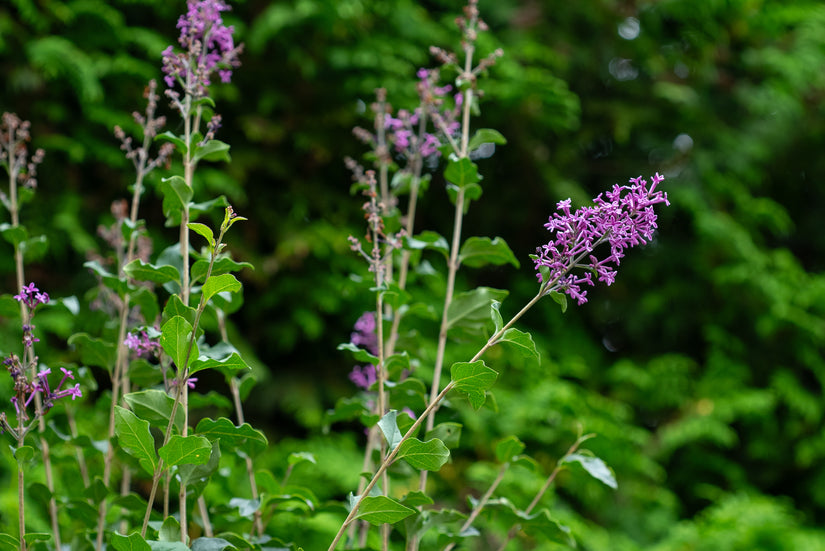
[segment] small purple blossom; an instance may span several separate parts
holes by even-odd
[[[363,367],[355,366],[349,375],[350,380],[358,387],[367,390],[376,382],[377,378],[375,366],[370,364]]]
[[[42,292],[36,287],[35,283],[32,282],[27,285],[23,286],[19,294],[12,297],[19,302],[26,304],[29,309],[33,309],[40,304],[47,304],[49,301],[49,294]]]
[[[354,331],[351,335],[351,343],[366,349],[374,355],[378,355],[378,345],[376,331],[376,325],[375,314],[372,312],[365,312],[356,322],[354,326]]]
[[[150,336],[146,329],[141,329],[134,333],[129,333],[124,340],[124,345],[136,353],[138,357],[147,358],[158,355],[161,349],[159,338]]]
[[[595,197],[593,206],[585,206],[572,213],[570,198],[557,203],[557,212],[552,215],[545,227],[554,234],[554,239],[537,249],[537,255],[531,255],[538,271],[537,277],[544,287],[544,293],[563,291],[580,304],[587,302],[586,291],[582,291],[581,285],[594,286],[593,274],[601,281],[610,286],[615,279],[616,273],[615,267],[619,265],[625,249],[649,242],[657,226],[654,205],[661,203],[669,205],[667,194],[655,189],[664,178],[656,172],[649,189],[646,181],[640,177],[630,179],[631,185],[614,185],[612,190]],[[606,241],[609,245],[609,254],[601,259],[594,254],[595,248]],[[573,272],[577,268],[583,269],[584,273]]]
[[[239,55],[242,46],[236,47],[233,40],[234,26],[224,26],[221,13],[231,8],[222,0],[187,0],[187,13],[179,18],[177,26],[180,30],[179,43],[186,52],[177,54],[171,45],[162,52],[164,79],[170,89],[174,88],[176,82],[180,83],[186,93],[196,97],[204,97],[207,93],[207,89],[211,82],[211,75],[216,72],[223,83],[230,83],[232,69],[240,66]]]
[[[17,357],[12,355],[4,359],[3,363],[14,380],[14,390],[15,394],[10,400],[19,419],[24,421],[30,418],[27,411],[38,393],[41,397],[43,410],[36,412],[36,416],[44,414],[53,407],[56,400],[70,396],[73,400],[83,396],[79,384],[64,389],[63,386],[66,381],[74,378],[73,372],[65,368],[60,368],[63,375],[59,384],[52,390],[48,378],[51,373],[51,368],[45,368],[36,373],[33,380],[29,381]]]

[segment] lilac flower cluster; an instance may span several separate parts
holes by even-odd
[[[446,97],[452,90],[452,85],[438,86],[438,71],[421,68],[417,73],[419,79],[417,89],[422,105],[413,111],[399,110],[396,117],[387,114],[384,119],[385,127],[388,131],[388,137],[395,150],[407,158],[412,158],[417,154],[424,158],[434,155],[439,155],[440,140],[437,134],[426,132],[419,128],[424,110],[436,123],[445,135],[452,136],[459,131],[460,125],[458,121],[459,111],[463,97],[460,93],[455,95],[455,108],[443,109]]]
[[[184,49],[185,53],[176,53],[171,45],[163,51],[163,72],[167,75],[163,78],[170,89],[174,87],[176,81],[181,84],[185,92],[196,98],[206,96],[212,73],[217,72],[222,82],[227,83],[231,80],[232,69],[241,65],[238,56],[242,47],[235,47],[233,36],[234,26],[224,26],[221,13],[231,8],[222,0],[187,0],[187,14],[180,16],[177,26],[180,30],[179,43]]]
[[[129,333],[124,340],[124,345],[131,350],[135,352],[138,357],[147,358],[160,355],[161,347],[159,341],[159,337],[153,336],[145,329],[141,329],[136,332]]]
[[[364,348],[374,355],[378,354],[378,346],[376,330],[376,321],[374,312],[365,312],[355,323],[354,330],[351,336],[351,343],[357,346]],[[373,364],[362,367],[356,366],[349,375],[350,380],[360,388],[367,389],[377,380],[376,368]]]
[[[74,375],[69,369],[60,368],[63,374],[61,381],[53,390],[49,384],[48,377],[51,373],[49,367],[38,372],[33,381],[29,381],[19,359],[15,354],[4,359],[3,363],[14,381],[14,389],[15,395],[10,399],[15,408],[17,418],[25,422],[30,418],[26,410],[39,392],[42,399],[42,411],[37,414],[44,414],[53,407],[56,400],[66,397],[71,396],[72,400],[83,396],[78,383],[69,388],[61,388],[68,379],[74,380]]]
[[[25,304],[31,311],[40,304],[45,304],[49,302],[49,295],[44,292],[40,292],[39,290],[33,282],[30,282],[27,286],[23,286],[19,294],[14,296],[14,299]]]
[[[594,286],[593,273],[601,281],[610,286],[615,279],[616,271],[614,267],[619,265],[625,249],[650,241],[657,226],[654,205],[661,203],[669,204],[666,193],[656,191],[656,187],[665,178],[656,173],[650,187],[642,177],[630,179],[630,185],[621,186],[615,185],[611,191],[601,194],[594,199],[594,206],[585,206],[571,213],[569,199],[557,203],[557,212],[552,215],[545,227],[556,235],[552,240],[538,249],[536,255],[532,255],[544,293],[563,291],[580,304],[587,302],[586,292],[581,289],[582,285]],[[609,243],[609,255],[599,259],[593,252],[601,243]],[[584,269],[582,274],[572,272],[577,268]]]

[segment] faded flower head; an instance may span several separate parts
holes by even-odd
[[[171,44],[163,53],[163,72],[167,75],[163,78],[170,89],[174,87],[176,82],[180,83],[186,93],[196,97],[205,97],[213,73],[217,72],[222,82],[226,83],[230,82],[232,69],[241,65],[238,56],[243,46],[235,46],[233,36],[234,26],[224,26],[221,13],[231,8],[222,0],[187,0],[187,13],[179,18],[177,26],[180,30],[179,43],[185,51],[177,54]]]
[[[615,279],[616,273],[615,267],[619,265],[625,249],[648,242],[653,238],[657,217],[653,206],[659,203],[669,204],[666,193],[656,190],[657,185],[665,178],[656,173],[649,188],[647,181],[639,177],[630,179],[630,185],[614,185],[612,190],[595,197],[593,206],[585,206],[571,213],[569,199],[557,203],[557,211],[544,226],[555,235],[550,242],[538,248],[536,255],[532,255],[544,293],[563,291],[580,304],[587,302],[586,292],[581,289],[582,284],[594,286],[593,276],[610,286]],[[609,243],[609,254],[600,259],[593,251],[604,242]]]
[[[4,165],[15,182],[32,189],[37,187],[37,167],[42,161],[45,155],[43,149],[37,149],[30,159],[27,144],[30,140],[30,121],[21,120],[16,114],[5,112],[0,119],[0,164]],[[8,202],[6,197],[3,193],[2,198],[4,203]]]

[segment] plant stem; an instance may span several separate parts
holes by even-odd
[[[563,456],[557,462],[553,470],[524,512],[526,516],[529,515],[555,480],[556,477],[563,467],[564,459],[576,452],[583,442],[593,437],[593,433],[581,436],[574,442]],[[508,544],[521,528],[521,524],[515,524],[508,532],[505,540],[497,551],[503,551]]]
[[[510,462],[505,462],[501,467],[495,479],[483,496],[478,502],[465,522],[460,529],[459,533],[463,532],[471,526],[491,497],[493,493],[502,480],[506,472],[510,466]],[[442,551],[450,551],[457,545],[454,541],[445,547]]]
[[[245,421],[244,417],[237,378],[233,377],[230,380],[230,388],[235,408],[236,415],[239,425],[243,425]],[[251,457],[247,454],[245,458],[247,472],[251,490],[252,499],[257,500],[259,495],[257,485],[254,474],[253,463]],[[260,538],[263,534],[262,512],[259,506],[253,515],[255,530]]]

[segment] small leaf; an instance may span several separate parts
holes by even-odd
[[[490,143],[499,145],[503,145],[507,143],[506,139],[499,131],[492,129],[483,128],[476,131],[468,143],[468,150],[473,151],[485,143]]]
[[[245,423],[236,427],[229,419],[222,417],[215,420],[206,417],[200,421],[196,428],[196,433],[205,437],[212,441],[220,439],[222,446],[226,449],[244,449],[248,454],[257,453],[265,449],[267,445],[267,440],[264,434]]]
[[[241,288],[241,284],[234,275],[228,273],[215,276],[212,276],[203,284],[202,291],[205,301],[209,301],[215,294],[222,292],[238,292]]]
[[[193,231],[204,237],[207,241],[210,247],[210,250],[214,250],[215,246],[215,241],[212,229],[204,224],[198,223],[193,223],[191,222],[187,224],[188,228]]]
[[[346,350],[352,352],[354,361],[376,365],[379,363],[379,358],[371,354],[365,350],[358,347],[352,343],[343,343],[336,348],[339,350]]]
[[[167,178],[163,178],[158,186],[158,188],[163,195],[162,209],[165,217],[169,218],[174,214],[179,214],[183,210],[184,206],[190,202],[193,196],[193,192],[182,177],[177,175]]]
[[[228,541],[222,538],[200,537],[192,541],[192,551],[223,551],[228,549],[233,550],[238,549]]]
[[[501,265],[509,263],[518,268],[520,265],[514,254],[504,240],[498,237],[492,239],[485,237],[470,237],[464,243],[461,248],[459,256],[459,261],[462,265],[470,267],[480,267],[488,264]]]
[[[163,349],[173,360],[179,369],[184,369],[188,367],[187,362],[187,354],[192,336],[192,325],[182,317],[176,315],[167,321],[161,328],[162,334],[161,333],[160,343]],[[189,355],[188,362],[192,362],[198,355],[197,345],[193,341],[191,353]]]
[[[204,487],[208,481],[209,477],[218,470],[221,455],[219,442],[215,441],[211,446],[209,459],[206,463],[198,465],[190,464],[183,464],[178,467],[178,473],[182,484],[192,487],[197,494],[203,491],[200,486]]]
[[[394,449],[402,439],[402,435],[397,424],[397,410],[391,410],[385,414],[378,423],[378,425],[387,441],[388,446],[390,450]]]
[[[174,144],[177,150],[181,155],[185,155],[188,148],[185,140],[175,135],[171,131],[167,131],[157,136],[156,135],[155,140],[160,141],[168,141]]]
[[[13,226],[7,223],[0,224],[0,233],[6,241],[16,247],[26,240],[28,236],[27,230],[22,226]]]
[[[457,391],[467,394],[470,402],[474,409],[478,409],[484,404],[486,397],[486,391],[493,386],[497,378],[498,373],[486,366],[482,359],[472,363],[462,362],[456,363],[451,366],[451,381]]]
[[[250,262],[237,262],[225,256],[218,259],[213,263],[211,275],[215,276],[226,273],[237,272],[245,268],[255,269]],[[191,272],[191,280],[193,284],[205,278],[209,265],[209,260],[198,260],[192,265]]]
[[[132,412],[119,406],[115,406],[115,430],[120,446],[130,455],[138,460],[142,468],[149,474],[153,474],[157,464],[154,442],[149,429],[148,421],[140,419]]]
[[[16,461],[18,465],[18,468],[22,470],[26,464],[32,460],[34,456],[34,449],[29,446],[24,445],[20,446],[14,450],[14,456]]]
[[[190,375],[208,369],[215,369],[227,376],[231,377],[236,375],[241,372],[252,369],[250,367],[237,352],[232,352],[231,354],[221,359],[206,358],[202,355],[196,360],[190,364]]]
[[[479,287],[473,290],[456,295],[448,308],[447,315],[448,327],[463,326],[477,329],[489,323],[490,308],[493,301],[501,301],[507,296],[507,291],[499,290],[486,287]]]
[[[442,441],[436,438],[423,442],[415,438],[410,438],[401,444],[396,458],[402,458],[413,467],[420,470],[437,471],[447,462],[450,456],[449,451]]]
[[[111,371],[115,363],[116,349],[114,344],[100,339],[94,338],[85,333],[77,333],[68,338],[68,344],[77,348],[80,354],[80,359],[83,364],[88,366],[101,367]]]
[[[174,435],[170,437],[169,442],[158,450],[159,455],[169,466],[173,466],[187,464],[199,465],[204,464],[209,460],[211,447],[209,440],[201,436],[186,436]]]
[[[215,139],[207,141],[203,146],[196,146],[194,155],[193,156],[193,161],[197,162],[201,160],[214,161],[221,161],[230,162],[230,157],[229,152],[230,146],[226,143]]]
[[[435,232],[427,230],[422,232],[414,237],[409,236],[404,239],[405,247],[416,250],[421,249],[430,249],[435,250],[443,254],[447,259],[449,256],[449,246],[446,238]]]
[[[500,311],[501,302],[493,300],[491,304],[490,309],[490,314],[494,324],[494,334],[499,332],[503,327],[504,322],[502,317]]]
[[[563,463],[571,463],[576,462],[580,464],[590,475],[613,489],[617,489],[617,483],[614,475],[609,467],[600,458],[588,455],[584,455],[580,453],[575,453],[564,457],[562,460]]]
[[[451,422],[444,422],[437,425],[431,430],[426,433],[425,438],[428,440],[434,438],[441,440],[447,448],[455,448],[459,445],[462,428],[461,423]]]
[[[180,274],[174,266],[167,265],[161,266],[157,266],[144,262],[140,259],[136,259],[124,266],[123,271],[132,278],[138,281],[148,281],[162,285],[171,282],[176,283],[180,281]]]
[[[289,455],[288,460],[288,465],[293,465],[298,464],[304,462],[309,462],[316,465],[316,460],[314,455],[309,452],[294,452]]]
[[[498,339],[497,343],[502,344],[507,344],[515,347],[523,356],[540,363],[540,355],[530,334],[511,327]]]
[[[512,461],[514,457],[518,456],[523,453],[526,445],[516,437],[511,435],[501,440],[496,444],[495,451],[496,458],[500,463],[504,463]]]
[[[470,159],[465,157],[465,158],[456,159],[449,161],[447,167],[444,172],[444,178],[460,188],[472,184],[478,183],[482,178],[478,173],[477,166]]]
[[[366,521],[375,526],[386,524],[393,524],[415,513],[414,509],[405,506],[393,499],[383,496],[368,496],[360,498],[360,506],[355,517]]]
[[[161,542],[180,542],[181,538],[181,531],[179,522],[173,516],[167,516],[164,520],[158,533],[158,540]]]
[[[149,389],[141,391],[129,393],[124,396],[125,401],[133,412],[139,417],[148,421],[157,427],[165,430],[170,418],[174,403],[174,399],[164,391],[157,389]],[[182,409],[178,408],[176,412],[175,425],[179,428],[183,426],[184,416]]]
[[[556,291],[550,291],[549,295],[556,303],[560,305],[562,313],[565,313],[567,308],[567,295]]]

